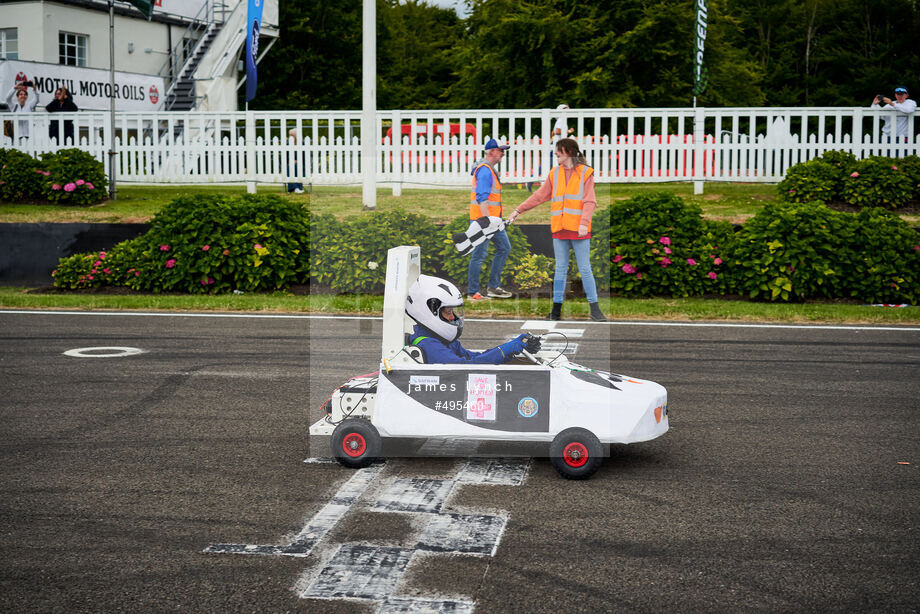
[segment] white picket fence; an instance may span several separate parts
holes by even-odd
[[[583,109],[567,111],[566,118],[595,172],[597,182],[721,181],[778,182],[790,166],[834,149],[849,151],[861,158],[871,155],[907,155],[920,153],[915,117],[907,116],[910,137],[899,143],[890,143],[881,135],[882,117],[888,117],[894,126],[896,112],[865,108],[671,108],[663,109]],[[116,173],[119,182],[156,183],[279,183],[293,181],[323,185],[361,183],[361,111],[216,112],[117,113],[115,121]],[[375,160],[377,184],[468,186],[471,165],[482,156],[482,145],[493,136],[512,145],[500,169],[504,182],[540,181],[549,170],[552,145],[549,136],[558,112],[549,109],[509,110],[377,111],[374,137],[378,144]],[[65,135],[66,122],[72,122],[76,146],[104,162],[108,173],[108,146],[112,132],[108,113],[49,114],[38,112],[30,114],[0,113],[5,128],[0,147],[13,147],[34,155],[73,145],[48,138],[50,124],[57,123],[59,135]],[[21,138],[25,122],[30,138]]]

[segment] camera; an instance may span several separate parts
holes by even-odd
[[[21,81],[19,85],[26,87],[34,87],[34,82],[30,80],[25,80],[27,81]]]

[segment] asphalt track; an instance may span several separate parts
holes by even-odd
[[[414,557],[393,589],[394,597],[454,600],[483,612],[629,611],[918,611],[920,591],[920,329],[690,327],[565,323],[564,328],[585,328],[575,360],[663,383],[668,389],[672,431],[656,441],[617,448],[591,481],[562,481],[546,459],[533,459],[520,486],[468,485],[455,488],[444,508],[501,515],[507,522],[493,557],[442,553]],[[403,478],[452,478],[463,459],[390,459],[307,557],[205,554],[210,543],[281,544],[291,540],[356,473],[333,464],[302,462],[329,451],[310,448],[306,431],[329,392],[349,376],[375,370],[381,329],[377,320],[0,313],[0,610],[9,612],[222,611],[375,612],[380,601],[301,597],[343,543],[410,548],[421,529],[417,515],[371,510],[374,495]],[[468,322],[463,339],[473,348],[518,333],[521,322]],[[63,355],[67,349],[127,345],[145,353],[117,358],[80,358]],[[422,611],[393,601],[389,611]]]

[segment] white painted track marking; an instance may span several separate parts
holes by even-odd
[[[300,532],[295,536],[290,544],[282,545],[222,544],[212,544],[205,549],[204,553],[227,554],[250,554],[304,557],[308,557],[313,548],[340,520],[383,469],[383,463],[355,471],[354,475],[336,492],[331,501],[312,517]]]
[[[0,314],[37,315],[69,315],[92,316],[153,317],[249,318],[258,319],[349,320],[382,320],[381,316],[323,315],[291,314],[202,313],[85,311],[10,310],[0,310]],[[752,328],[850,330],[911,332],[920,332],[920,327],[912,326],[823,325],[817,324],[808,325],[790,324],[711,322],[612,321],[603,322],[571,321],[567,323],[583,326],[638,326],[661,327],[723,328]],[[521,323],[522,319],[478,318],[466,318],[467,321],[502,323]]]
[[[142,354],[146,351],[139,348],[120,346],[104,346],[102,347],[91,347],[71,349],[62,353],[67,356],[82,358],[106,358],[123,357]]]

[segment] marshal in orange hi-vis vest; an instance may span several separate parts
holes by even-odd
[[[481,205],[477,202],[476,191],[476,174],[482,166],[486,166],[490,171],[492,175],[492,185],[490,193],[488,197],[488,215],[501,218],[502,214],[501,197],[501,184],[497,175],[491,166],[483,162],[475,167],[472,172],[473,176],[470,209],[470,220],[474,220],[482,217],[481,212]]]
[[[585,165],[578,165],[571,174],[567,183],[561,166],[554,167],[552,179],[554,191],[551,203],[551,231],[555,233],[562,230],[578,231],[583,209],[583,205],[585,182],[594,172],[592,168]],[[592,229],[590,220],[588,226],[588,233]]]

